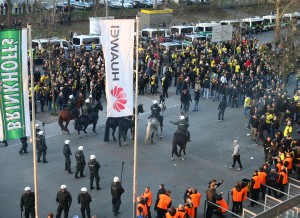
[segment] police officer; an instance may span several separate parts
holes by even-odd
[[[20,140],[22,144],[22,147],[20,151],[19,152],[21,156],[23,153],[28,153],[27,148],[28,147],[27,142],[27,137],[25,136],[23,137],[21,137]]]
[[[35,125],[36,131],[36,137],[38,137],[38,132],[43,131],[39,128],[39,124],[37,124]]]
[[[24,211],[24,206],[25,208],[25,218],[29,218],[30,213],[31,214],[31,218],[34,218],[35,216],[35,196],[33,191],[32,193],[30,187],[25,187],[25,191],[21,197],[20,205],[21,211]]]
[[[67,186],[65,185],[61,185],[60,189],[57,194],[56,199],[57,204],[58,202],[57,213],[56,218],[60,218],[62,213],[62,210],[64,210],[64,218],[68,218],[68,213],[72,202],[72,198],[70,192],[66,190],[67,188]]]
[[[41,162],[40,157],[41,159],[41,155],[43,155],[43,163],[49,163],[46,160],[47,145],[46,145],[44,133],[43,131],[39,131],[38,134],[36,141],[36,143],[38,150],[38,161],[36,162]]]
[[[187,140],[190,142],[190,134],[188,130],[189,124],[186,119],[185,116],[181,115],[180,118],[180,120],[175,122],[173,121],[171,121],[169,122],[175,125],[179,125],[178,126],[177,132],[180,133],[184,134]]]
[[[124,192],[124,190],[122,186],[119,178],[118,177],[114,177],[113,181],[111,185],[112,204],[112,208],[114,216],[117,216],[118,212],[119,214],[119,210],[121,203],[121,196]]]
[[[81,193],[78,196],[78,204],[81,204],[81,209],[80,209],[82,216],[82,218],[85,218],[85,211],[87,215],[87,218],[91,218],[90,203],[92,201],[92,197],[90,195],[87,191],[87,189],[86,187],[82,187],[81,189]]]
[[[75,108],[76,107],[76,103],[75,103],[73,95],[70,95],[68,100],[64,109],[68,110],[73,114],[71,115],[75,116],[77,112]]]
[[[90,187],[91,191],[93,188],[94,190],[93,183],[95,177],[96,185],[96,189],[99,190],[101,189],[99,185],[100,179],[99,175],[99,171],[100,167],[101,167],[99,163],[96,159],[96,157],[95,155],[91,155],[90,158],[90,162],[89,160],[88,164],[90,171]]]
[[[157,119],[160,123],[161,128],[163,125],[163,117],[159,114],[161,113],[161,109],[158,104],[158,101],[156,100],[154,100],[152,105],[151,108],[151,114],[148,118],[148,119],[152,117],[158,118]]]
[[[89,119],[92,120],[92,117],[90,115],[92,114],[90,114],[92,109],[90,101],[90,99],[86,99],[84,104],[82,108],[83,114],[89,116]]]
[[[80,173],[80,177],[86,177],[83,175],[83,171],[86,164],[85,159],[85,157],[83,151],[83,146],[79,146],[78,149],[75,154],[75,158],[77,162],[75,176],[75,178],[79,178],[78,175],[79,171]]]
[[[73,174],[73,172],[72,172],[70,167],[71,165],[71,161],[70,157],[72,154],[69,144],[70,144],[70,140],[65,140],[64,148],[63,149],[63,153],[65,157],[65,171],[68,171],[69,174]]]

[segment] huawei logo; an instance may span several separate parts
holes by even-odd
[[[113,104],[113,108],[117,111],[119,112],[125,109],[125,105],[127,102],[126,98],[127,96],[125,92],[123,92],[123,88],[116,86],[111,90],[111,94],[115,99],[115,100]]]

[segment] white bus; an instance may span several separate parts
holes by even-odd
[[[203,35],[195,34],[191,34],[189,35],[185,35],[184,39],[182,43],[183,46],[191,46],[195,40],[208,41],[210,41],[210,37],[206,35],[207,36]]]
[[[246,18],[242,19],[242,24],[244,28],[248,27],[252,32],[256,31],[256,26],[259,25],[263,25],[263,29],[261,30],[266,31],[266,27],[264,25],[264,19],[261,17],[254,17],[252,18]]]
[[[142,29],[141,34],[142,37],[147,38],[151,38],[151,39],[156,37],[156,35],[160,36],[169,37],[170,33],[169,29],[159,28],[144,28],[146,29]]]
[[[238,31],[241,26],[241,22],[238,20],[224,20],[220,21],[220,24],[223,25],[232,25],[233,27],[233,32],[234,32]]]
[[[191,26],[180,25],[176,26],[171,26],[170,29],[170,34],[173,35],[177,34],[181,37],[182,37],[187,34],[193,34],[198,32],[198,28],[195,26]]]
[[[296,21],[296,25],[300,25],[300,14],[299,12],[295,12],[293,13],[289,13],[285,14],[282,16],[282,20],[284,23],[288,23],[294,20],[295,23]]]
[[[204,35],[212,35],[212,33],[213,27],[217,26],[221,26],[221,24],[216,22],[206,22],[204,23],[197,23],[196,25],[199,31],[198,33]]]

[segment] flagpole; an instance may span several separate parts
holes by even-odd
[[[35,118],[35,100],[34,96],[35,96],[34,90],[34,86],[33,67],[33,59],[32,44],[31,27],[31,23],[28,23],[27,25],[28,33],[29,51],[30,65],[31,85],[31,90],[32,116],[32,135],[33,153],[33,157],[34,177],[34,183],[35,203],[35,217],[38,218],[38,185],[37,172],[36,147],[36,137]]]
[[[138,53],[139,37],[138,38],[139,31],[139,16],[136,16],[136,48],[135,50],[136,54],[136,58],[135,83],[135,121],[134,126],[135,124],[134,141],[134,163],[133,182],[133,218],[136,218],[136,202],[137,182],[137,156],[138,136],[138,91],[138,68],[139,64],[138,59]]]

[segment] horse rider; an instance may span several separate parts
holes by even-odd
[[[148,118],[148,119],[152,117],[158,118],[157,119],[160,123],[161,128],[163,125],[163,118],[160,113],[161,113],[161,109],[158,104],[158,101],[156,100],[154,100],[152,105],[151,108],[151,114]]]
[[[190,132],[188,131],[189,123],[187,121],[185,116],[181,115],[180,118],[180,120],[175,122],[173,121],[171,121],[169,122],[175,125],[178,125],[178,129],[177,129],[176,133],[180,133],[184,135],[189,143],[191,141],[190,138]]]
[[[83,114],[88,116],[90,120],[92,120],[92,116],[91,115],[92,109],[90,101],[90,99],[86,99],[84,104],[82,108]]]
[[[72,114],[73,116],[77,114],[76,105],[75,100],[74,102],[74,97],[73,95],[69,95],[69,98],[66,104],[64,109],[69,110]]]

